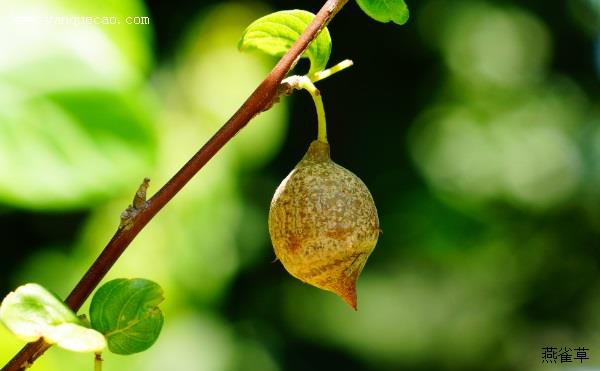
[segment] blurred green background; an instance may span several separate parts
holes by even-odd
[[[156,345],[146,352],[127,357],[106,354],[105,370],[385,370],[501,370],[600,369],[600,0],[539,1],[408,0],[412,19],[403,27],[371,21],[352,0],[330,25],[334,45],[331,64],[350,57],[356,66],[318,84],[324,96],[334,160],[358,174],[369,187],[378,206],[383,234],[358,283],[359,311],[355,313],[334,295],[307,286],[289,276],[274,258],[267,231],[268,205],[275,188],[301,157],[316,133],[316,118],[309,94],[298,93],[255,119],[150,223],[109,273],[109,277],[145,277],[159,282],[165,289],[165,327]],[[282,1],[2,0],[0,10],[0,297],[25,282],[37,282],[65,296],[113,233],[127,204],[144,176],[151,177],[151,192],[164,183],[241,104],[276,62],[262,55],[238,53],[236,46],[242,31],[251,21],[273,10],[299,8],[316,12],[321,1]],[[92,356],[52,349],[34,365],[33,370],[79,370],[92,368]],[[589,361],[549,365],[542,363],[542,347],[588,347]],[[58,25],[43,21],[45,16],[117,16],[122,25]],[[4,364],[23,345],[0,326],[0,364]],[[127,16],[150,16],[150,25],[126,25]],[[296,70],[304,73],[308,64],[301,62]]]

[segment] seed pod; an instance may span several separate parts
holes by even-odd
[[[318,141],[313,141],[304,157],[278,187],[272,200],[269,215],[269,231],[276,256],[290,274],[302,281],[322,289],[334,292],[356,310],[357,305],[356,290],[356,281],[377,241],[380,229],[376,208],[372,196],[363,182],[355,174],[331,161],[329,144]]]

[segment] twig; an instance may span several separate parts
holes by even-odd
[[[94,358],[94,371],[102,371],[102,361],[103,363],[102,354],[100,353],[95,353]]]
[[[261,112],[271,107],[278,97],[280,83],[293,67],[311,42],[319,33],[342,8],[349,0],[327,0],[313,20],[286,54],[282,57],[274,68],[234,114],[192,158],[151,198],[127,224],[126,228],[120,227],[106,246],[66,299],[65,303],[72,309],[77,312],[105,275],[131,242],[148,223],[185,185],[227,142],[255,116]],[[4,366],[3,371],[12,371],[23,370],[29,366],[51,346],[40,339],[36,342],[27,344],[17,355]]]

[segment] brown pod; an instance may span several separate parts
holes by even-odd
[[[329,144],[318,141],[313,141],[304,157],[278,187],[272,200],[269,215],[269,231],[276,256],[290,274],[302,281],[322,289],[334,292],[356,310],[357,305],[356,290],[356,281],[376,243],[379,235],[379,222],[373,198],[365,185],[355,174],[333,162],[330,158]]]

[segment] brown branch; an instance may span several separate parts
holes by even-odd
[[[282,80],[291,70],[310,43],[349,0],[327,0],[313,20],[286,54],[282,57],[274,68],[234,114],[219,130],[146,204],[125,227],[120,227],[101,253],[71,292],[65,301],[70,308],[77,312],[88,297],[131,242],[146,225],[224,145],[256,115],[270,108],[279,96],[278,89]],[[23,370],[29,366],[51,346],[40,339],[36,342],[27,344],[17,355],[4,366],[3,371],[12,371]]]

